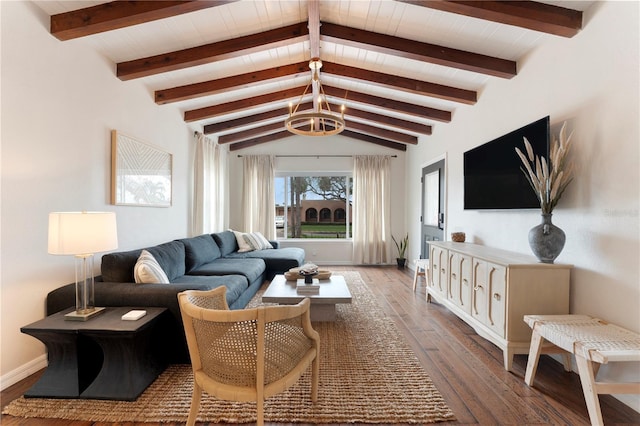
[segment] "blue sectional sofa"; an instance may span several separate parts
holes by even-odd
[[[177,297],[178,292],[190,289],[207,290],[225,285],[228,305],[232,309],[243,309],[265,281],[270,280],[276,275],[304,264],[305,252],[299,248],[279,248],[278,242],[271,242],[273,249],[239,252],[235,235],[231,230],[217,233],[175,240],[144,249],[153,255],[169,279],[169,283],[155,284],[143,284],[134,282],[134,267],[143,249],[104,254],[102,258],[101,275],[95,278],[95,306],[115,307],[119,306],[144,307],[166,307],[170,314],[164,324],[163,336],[166,341],[165,349],[168,362],[189,362],[188,354]],[[75,284],[71,283],[54,290],[47,295],[46,305],[47,315],[75,306]]]

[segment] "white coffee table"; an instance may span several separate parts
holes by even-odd
[[[346,284],[344,277],[339,275],[332,275],[329,279],[323,280],[319,280],[320,288],[319,294],[315,295],[304,295],[298,294],[296,289],[297,281],[287,281],[283,275],[276,275],[265,292],[262,297],[262,302],[266,303],[289,304],[295,304],[301,302],[306,296],[311,300],[310,315],[312,321],[335,321],[336,317],[336,304],[341,303],[351,304],[352,297]]]

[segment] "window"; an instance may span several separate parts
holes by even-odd
[[[352,179],[350,175],[316,175],[312,176],[306,175],[277,173],[275,180],[276,196],[275,217],[284,217],[284,227],[277,227],[277,235],[278,239],[289,238],[351,238],[352,188]]]

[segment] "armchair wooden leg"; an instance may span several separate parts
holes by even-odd
[[[311,398],[313,403],[316,403],[318,398],[319,378],[319,350],[316,357],[312,363],[312,383]]]
[[[257,426],[263,426],[264,424],[264,401],[262,398],[258,398],[257,403]]]
[[[194,381],[194,387],[192,397],[190,410],[187,422],[187,426],[191,426],[195,425],[195,423],[199,410],[201,398],[202,390]]]

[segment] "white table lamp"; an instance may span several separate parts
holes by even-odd
[[[76,311],[66,314],[66,319],[85,321],[91,316],[100,312],[105,308],[96,308],[94,298],[94,253],[116,249],[118,245],[115,212],[54,212],[49,215],[48,253],[56,255],[75,255]]]

